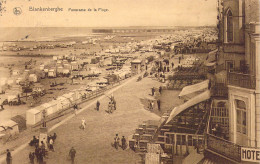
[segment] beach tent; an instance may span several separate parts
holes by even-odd
[[[79,68],[79,64],[78,63],[74,61],[75,62],[71,62],[71,69],[74,70],[78,70]]]
[[[41,105],[46,111],[46,114],[47,116],[53,114],[55,111],[56,113],[55,107],[57,107],[56,101],[55,104],[48,102],[49,103],[45,103]]]
[[[17,96],[17,94],[15,93],[9,93],[8,92],[7,97],[8,102],[17,101],[18,101]]]
[[[63,73],[63,68],[64,67],[61,66],[57,67],[57,73]]]
[[[58,97],[56,103],[57,101],[57,106],[58,110],[64,109],[70,107],[72,102],[68,99],[66,97],[60,96]]]
[[[0,121],[0,125],[5,127],[6,129],[6,130],[5,132],[4,128],[0,127],[0,133],[4,133],[13,134],[11,135],[19,133],[19,131],[18,124],[15,122],[11,120],[6,120],[4,121]],[[8,127],[9,127],[11,128],[6,128]]]
[[[42,63],[39,67],[40,70],[44,70],[44,66],[45,67]]]
[[[26,75],[24,76],[29,75],[29,70],[24,70],[24,73],[22,74]]]
[[[29,77],[29,82],[37,82],[38,80],[37,75],[35,74],[30,74]]]
[[[49,102],[48,101],[48,105],[49,103],[52,109],[53,113],[56,113],[58,110],[57,104],[57,100],[53,100]]]
[[[54,69],[50,69],[48,72],[48,77],[56,77],[56,71]]]
[[[42,70],[46,73],[50,70],[47,69]]]
[[[75,96],[73,95],[76,93],[72,92],[68,92],[70,93],[67,93],[63,95],[62,96],[66,98],[70,101],[71,101],[71,104],[74,100]]]
[[[42,115],[41,111],[35,108],[31,109],[26,111],[26,124],[29,125],[33,125],[41,121],[42,117]]]
[[[64,65],[64,69],[68,69],[71,70],[71,65],[69,64],[64,64],[63,67]]]
[[[54,61],[58,60],[58,56],[53,56],[53,60],[56,60]]]
[[[68,75],[70,72],[70,70],[68,69],[63,69],[63,72],[61,73]]]
[[[20,70],[15,69],[15,70],[12,71],[12,75],[14,75],[15,76],[20,74]]]
[[[21,82],[25,79],[21,77],[20,77],[16,79],[16,84],[20,84],[20,82]]]
[[[183,104],[179,105],[180,106],[174,107],[174,108],[171,112],[169,117],[166,123],[168,123],[176,116],[182,112],[190,107],[206,100],[210,99],[210,90],[207,90],[202,93],[192,98]]]

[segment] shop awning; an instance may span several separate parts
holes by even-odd
[[[168,123],[176,116],[188,108],[199,103],[204,101],[208,99],[210,99],[210,92],[211,91],[207,90],[202,93],[194,97],[183,104],[174,108],[171,112],[169,117],[166,123]]]
[[[191,85],[184,87],[179,95],[179,97],[180,97],[193,93],[200,91],[201,91],[208,88],[209,82],[209,80],[205,80],[205,81],[192,85]]]

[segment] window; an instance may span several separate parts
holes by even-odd
[[[227,34],[227,42],[233,42],[233,18],[231,10],[228,10],[227,15],[227,30],[226,28],[227,32],[226,30]]]
[[[237,113],[237,132],[244,134],[247,134],[247,126],[246,128],[247,122],[247,118],[246,118],[247,116],[246,105],[244,101],[239,100],[235,100],[235,104]]]
[[[234,67],[234,61],[226,61],[226,68],[228,72],[233,71]]]

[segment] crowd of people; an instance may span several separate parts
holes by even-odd
[[[40,164],[44,164],[44,158],[47,158],[48,152],[48,150],[53,151],[54,151],[54,143],[57,137],[57,134],[55,133],[52,135],[47,136],[47,139],[45,144],[44,140],[40,141],[39,136],[37,139],[34,135],[33,138],[28,145],[33,146],[35,147],[35,151],[29,153],[29,159],[31,164],[33,164],[35,163],[35,159],[36,157],[36,162]]]

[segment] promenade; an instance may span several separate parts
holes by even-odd
[[[147,120],[159,120],[160,117],[144,109],[139,99],[145,94],[149,94],[152,87],[159,87],[160,83],[150,78],[145,78],[138,82],[136,82],[137,76],[128,80],[122,84],[106,92],[105,95],[90,101],[82,105],[80,110],[77,115],[71,115],[53,127],[49,127],[50,133],[56,132],[58,136],[54,146],[55,148],[55,152],[49,152],[48,159],[45,160],[48,164],[71,163],[68,159],[68,154],[71,147],[73,146],[77,151],[76,158],[76,164],[87,163],[96,164],[109,163],[119,164],[126,163],[138,163],[142,160],[139,155],[128,149],[124,150],[121,149],[117,150],[110,145],[113,143],[114,136],[118,133],[120,138],[124,135],[128,139],[138,126],[138,125]],[[19,151],[13,151],[13,164],[20,163],[29,163],[28,155],[30,151],[34,151],[34,147],[28,147],[25,142],[24,148]],[[113,114],[109,114],[106,112],[109,99],[106,97],[113,93],[113,94],[117,102],[117,109]],[[87,125],[85,130],[81,130],[79,127],[83,118],[86,120]],[[98,98],[101,104],[100,111],[94,111],[95,103]],[[0,162],[4,163],[5,159],[0,157]]]

